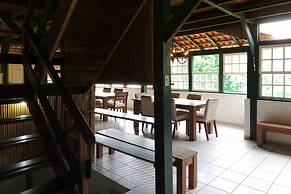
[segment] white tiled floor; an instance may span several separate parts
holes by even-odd
[[[197,134],[197,140],[193,142],[188,141],[185,132],[185,123],[181,123],[172,144],[194,150],[198,152],[198,186],[193,190],[187,190],[188,194],[192,193],[207,194],[222,194],[226,193],[245,194],[259,194],[263,193],[280,194],[291,194],[291,160],[289,156],[267,151],[257,147],[255,142],[243,139],[244,134],[241,128],[224,124],[218,124],[218,139],[214,135],[210,135],[210,141],[207,141],[203,129],[201,134]],[[147,193],[154,193],[155,187],[154,168],[152,164],[140,160],[121,153],[116,152],[112,157],[105,154],[104,158],[96,160],[94,167],[96,171],[126,187],[131,190],[131,194],[136,193],[140,194]],[[110,118],[108,122],[97,121],[96,126],[97,130],[112,127],[125,131],[128,133],[133,133],[133,126],[132,122],[117,119],[117,122]],[[146,133],[141,135],[151,138],[150,130],[145,129]],[[174,193],[176,192],[174,180],[173,188]],[[173,169],[174,174],[176,169]]]

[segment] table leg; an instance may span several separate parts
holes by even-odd
[[[109,155],[111,155],[115,153],[115,150],[111,148],[109,148]]]
[[[133,103],[134,103],[133,106],[134,114],[139,115],[140,111],[140,107],[141,105],[140,101],[134,100]],[[134,121],[134,131],[135,135],[139,135],[139,123],[138,121]]]
[[[196,139],[196,109],[195,107],[191,107],[190,110],[190,115],[191,117],[189,123],[190,124],[189,127],[188,131],[189,135],[189,140],[191,141],[195,141]]]
[[[196,188],[197,186],[197,158],[195,155],[193,158],[192,164],[189,165],[189,181],[188,179],[189,183],[189,188],[192,189]]]
[[[103,145],[97,143],[96,146],[96,156],[97,160],[98,158],[102,158],[103,156]]]

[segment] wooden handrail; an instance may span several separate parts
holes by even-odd
[[[61,78],[60,78],[52,65],[50,65],[49,59],[46,55],[42,54],[45,53],[38,48],[40,48],[32,37],[32,33],[28,26],[24,25],[23,28],[24,34],[28,42],[36,54],[39,59],[40,63],[49,74],[58,89],[60,93],[63,98],[65,104],[73,119],[75,124],[79,130],[87,144],[95,144],[95,139],[94,134],[93,134],[89,125],[81,113],[78,107],[75,103],[72,97],[62,82]]]
[[[33,119],[34,118],[30,115],[22,115],[18,116],[5,118],[1,118],[0,121],[0,125],[8,124],[13,123],[19,122],[32,121]]]

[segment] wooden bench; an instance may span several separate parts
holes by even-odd
[[[265,121],[263,121],[257,124],[257,142],[258,146],[262,146],[265,142],[266,144],[266,131],[274,132],[278,133],[287,134],[291,135],[291,125],[283,124],[274,123]]]
[[[105,129],[97,132],[95,136],[97,146],[96,154],[97,158],[101,158],[103,155],[103,146],[108,147],[109,149],[109,154],[114,154],[114,150],[121,152],[140,159],[148,162],[155,163],[155,155],[154,140],[130,134],[128,134],[116,129]],[[177,194],[186,194],[186,167],[189,166],[188,170],[189,172],[189,188],[194,189],[197,185],[197,152],[175,146],[173,146],[172,149],[173,164],[177,169]]]

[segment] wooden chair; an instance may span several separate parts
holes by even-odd
[[[116,110],[121,110],[123,112],[127,112],[127,104],[128,92],[118,92],[120,93],[115,93],[115,95],[113,99],[107,102],[107,105],[109,109]]]
[[[112,92],[111,91],[111,88],[105,88],[107,87],[103,88],[103,92],[108,93]]]
[[[193,94],[188,94],[187,97],[187,99],[194,100],[201,100],[202,96],[201,95]]]
[[[121,89],[115,88],[114,91],[115,95],[117,93],[123,92],[123,89]]]
[[[180,98],[180,93],[171,93],[172,98]]]
[[[151,96],[142,95],[141,98],[141,113],[143,116],[147,116],[154,117],[154,107],[153,100]],[[142,130],[144,133],[144,123],[142,123]],[[153,131],[154,125],[152,125],[151,128],[151,134]]]
[[[171,108],[172,118],[172,122],[174,122],[174,125],[172,137],[174,138],[175,134],[175,132],[178,128],[178,122],[185,120],[188,121],[190,119],[189,114],[189,112],[178,110],[177,112],[176,107],[176,105],[174,100],[172,97],[171,102]]]
[[[210,127],[212,123],[213,123],[215,131],[216,137],[218,137],[217,131],[216,120],[215,120],[217,108],[218,103],[218,99],[208,99],[206,105],[204,113],[198,112],[197,113],[197,122],[199,123],[199,133],[201,130],[201,126],[200,124],[203,123],[204,125],[207,141],[209,140],[208,131],[208,127],[207,129],[208,123]]]

